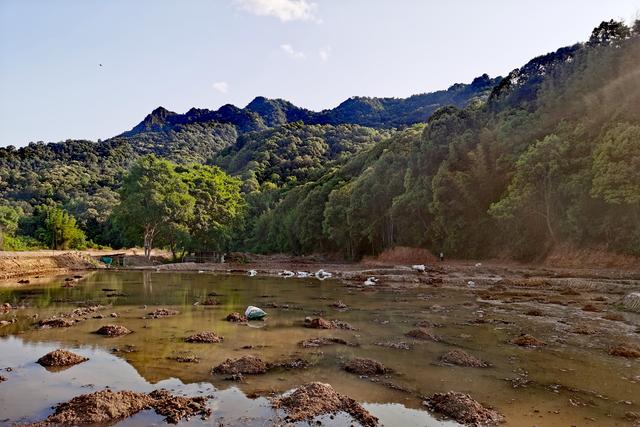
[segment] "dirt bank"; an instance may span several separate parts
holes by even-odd
[[[63,274],[70,271],[91,269],[97,266],[95,261],[89,256],[79,252],[42,251],[40,252],[0,252],[0,280],[5,280],[14,278],[40,275]]]

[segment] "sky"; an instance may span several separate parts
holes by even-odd
[[[351,96],[403,97],[446,88],[457,82],[467,82],[484,73],[503,76],[534,57],[586,39],[601,20],[622,19],[632,23],[640,10],[640,0],[539,0],[535,1],[491,0],[61,0],[0,0],[0,146],[23,146],[32,141],[57,141],[69,139],[106,139],[133,127],[158,105],[182,114],[192,107],[215,109],[228,103],[243,107],[256,96],[287,99],[298,106],[316,110],[334,107]]]

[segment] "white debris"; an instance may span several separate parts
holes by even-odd
[[[257,275],[257,271],[253,269],[247,271],[247,275],[250,277],[253,277]]]
[[[479,262],[475,264],[475,267],[481,267],[482,265],[483,264]]]
[[[282,271],[284,272],[279,273],[279,275],[286,278],[295,276],[295,273],[293,271],[287,270]]]
[[[374,286],[378,281],[378,279],[373,276],[369,277],[368,277],[366,281],[364,283],[365,286]]]
[[[322,269],[320,269],[315,273],[315,277],[320,280],[323,280],[327,278],[331,278],[333,274]]]
[[[474,281],[468,281],[467,283],[468,287],[473,288],[477,285],[476,284]]]
[[[310,273],[305,271],[297,271],[296,273],[297,277],[301,278],[305,278],[309,277]]]
[[[426,266],[423,264],[419,265],[412,265],[412,269],[421,272],[425,272],[426,270]]]

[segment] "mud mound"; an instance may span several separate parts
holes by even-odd
[[[217,299],[213,298],[208,298],[201,302],[201,305],[206,306],[215,306],[220,304],[220,303]]]
[[[38,359],[37,363],[43,366],[50,367],[63,367],[70,366],[81,363],[88,360],[87,358],[65,350],[59,349],[47,354]]]
[[[543,316],[543,314],[540,310],[536,309],[534,309],[527,311],[525,314],[529,316]]]
[[[163,308],[159,308],[147,314],[144,318],[149,319],[153,319],[164,318],[174,316],[179,314],[179,311],[175,310],[167,309]]]
[[[219,343],[225,339],[211,331],[205,331],[186,337],[185,340],[186,342],[191,343]]]
[[[57,328],[71,327],[75,324],[75,320],[64,318],[51,317],[53,318],[44,319],[39,321],[38,324],[40,327]]]
[[[331,385],[315,382],[306,384],[300,387],[290,395],[273,400],[272,403],[275,408],[282,408],[287,415],[286,421],[290,422],[309,421],[318,416],[343,412],[348,413],[362,425],[366,427],[378,426],[378,419],[372,415],[354,400],[346,396],[341,395],[336,392]]]
[[[598,334],[599,330],[593,326],[585,323],[581,323],[574,325],[569,331],[575,334],[586,335],[593,335]]]
[[[347,322],[339,320],[327,320],[321,317],[314,318],[306,317],[304,321],[304,326],[308,328],[319,329],[334,329],[353,330],[357,330],[352,325]]]
[[[531,335],[522,333],[519,337],[513,338],[510,342],[513,344],[524,347],[540,347],[546,345],[545,342],[538,339]]]
[[[263,374],[267,372],[268,368],[267,364],[257,357],[251,356],[244,356],[237,359],[228,359],[213,369],[214,372],[220,374],[229,374],[233,375],[238,374]]]
[[[172,424],[176,424],[183,419],[187,420],[194,416],[200,416],[204,419],[211,415],[211,410],[206,405],[206,398],[202,397],[194,397],[192,398],[180,396],[174,396],[164,389],[160,389],[152,392],[148,395],[153,401],[152,406],[156,413],[165,417],[165,421]]]
[[[625,321],[625,317],[622,315],[615,313],[608,313],[604,315],[603,314],[602,318],[607,320],[614,321]]]
[[[106,388],[105,390],[100,391],[75,397],[69,401],[56,406],[55,412],[42,422],[33,424],[33,426],[76,425],[112,423],[134,415],[145,409],[154,409],[156,413],[164,416],[167,422],[176,423],[182,419],[186,419],[195,415],[200,415],[204,418],[210,415],[211,411],[206,406],[206,399],[202,397],[189,398],[178,396],[174,396],[165,390],[157,390],[149,394],[126,391],[114,392]]]
[[[630,345],[620,344],[610,349],[609,354],[620,357],[631,358],[640,358],[640,348],[636,346]]]
[[[343,369],[348,372],[360,375],[373,375],[384,374],[390,371],[384,365],[372,359],[362,358],[354,358],[344,365]]]
[[[133,333],[125,327],[120,325],[106,325],[99,328],[95,333],[101,335],[112,337],[116,337]]]
[[[469,367],[474,367],[481,368],[488,367],[489,364],[462,350],[458,349],[454,349],[442,355],[440,359],[443,363],[460,366]]]
[[[230,322],[239,323],[243,323],[248,321],[249,320],[245,317],[247,316],[242,315],[238,312],[233,312],[226,316],[225,320]]]
[[[423,328],[419,328],[408,331],[405,335],[412,338],[422,340],[428,340],[437,342],[440,341],[440,338],[427,329]]]
[[[439,412],[449,417],[462,424],[473,426],[482,426],[495,425],[504,421],[504,417],[496,411],[488,408],[471,398],[469,395],[457,392],[450,392],[446,393],[436,393],[427,400],[428,406],[435,411]]]
[[[584,311],[591,312],[599,312],[600,310],[598,307],[592,304],[586,304],[586,305],[582,307],[583,312]]]
[[[432,253],[425,249],[419,248],[397,246],[386,250],[376,257],[365,257],[362,262],[369,263],[402,264],[425,264],[437,262],[437,258]]]
[[[304,348],[314,348],[328,345],[337,344],[345,345],[350,346],[356,346],[356,344],[350,343],[345,340],[341,338],[335,337],[319,337],[317,338],[312,338],[303,340],[298,343],[298,345]]]
[[[332,323],[327,320],[321,317],[315,318],[311,318],[307,317],[304,322],[304,326],[308,328],[321,329],[332,329]]]

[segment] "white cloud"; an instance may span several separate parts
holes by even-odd
[[[221,93],[225,94],[228,92],[229,86],[227,82],[216,82],[212,84],[213,89]]]
[[[319,56],[321,61],[326,62],[329,58],[331,51],[331,46],[327,46],[325,47],[320,49],[318,53]]]
[[[233,4],[238,8],[244,11],[260,16],[270,16],[275,17],[284,22],[299,20],[302,21],[319,21],[316,16],[317,4],[308,0],[233,0]]]
[[[304,52],[295,50],[290,44],[283,44],[279,47],[291,57],[295,59],[302,59],[306,58]]]

